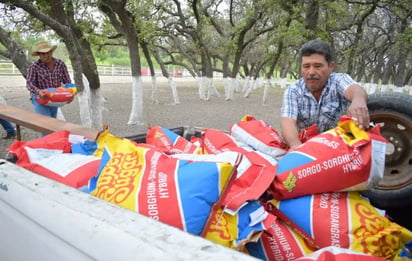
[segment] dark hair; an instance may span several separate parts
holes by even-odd
[[[305,43],[302,47],[300,51],[300,58],[302,59],[303,56],[309,56],[313,54],[319,54],[323,55],[328,63],[329,64],[333,61],[332,58],[332,53],[330,47],[327,43],[320,40],[310,40],[309,42]]]

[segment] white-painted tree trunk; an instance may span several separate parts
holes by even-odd
[[[263,99],[263,105],[266,105],[267,104],[267,100],[269,95],[269,92],[271,85],[270,79],[266,79],[263,84],[264,84]]]
[[[152,93],[151,97],[152,103],[157,104],[159,103],[158,98],[158,88],[156,78],[156,76],[152,76],[151,78],[152,88]]]
[[[283,89],[287,87],[287,81],[286,80],[288,79],[284,78],[281,78],[279,82],[280,87]]]
[[[199,87],[199,98],[202,100],[207,100],[207,96],[206,95],[207,93],[206,88],[204,82],[204,77],[197,77],[197,79]]]
[[[132,76],[132,108],[128,123],[130,125],[144,124],[142,120],[143,114],[143,86],[141,77]]]
[[[220,94],[217,89],[215,85],[214,86],[214,81],[213,77],[211,78],[207,78],[209,79],[208,84],[209,88],[210,96],[216,97],[220,97]]]
[[[236,78],[235,81],[235,87],[234,89],[236,93],[238,93],[242,92],[243,85],[241,80],[238,78]]]
[[[171,88],[173,97],[174,104],[180,104],[180,102],[177,90],[175,81],[174,81],[173,77],[169,77],[168,80],[169,87]]]
[[[407,86],[406,85],[401,87],[400,87],[393,85],[392,84],[392,89],[394,92],[398,92],[403,93],[405,92]]]
[[[393,89],[394,92],[404,93],[404,91],[406,88],[405,87],[407,86],[399,87],[394,86]]]
[[[384,92],[388,91],[389,87],[387,84],[382,84],[380,88],[380,92]]]
[[[101,89],[99,88],[97,89],[92,89],[90,90],[90,94],[91,104],[90,109],[92,121],[92,128],[99,130],[103,129],[102,111],[103,105],[102,107],[103,98],[101,94]]]
[[[265,81],[263,78],[259,77],[255,80],[255,82],[254,89],[252,90],[256,90],[262,87],[263,85],[264,87]]]
[[[223,80],[225,96],[225,100],[227,101],[229,100],[233,100],[234,96],[234,94],[236,86],[236,79],[235,79],[231,77],[225,77]]]
[[[92,127],[92,121],[90,111],[91,113],[90,106],[91,102],[90,91],[89,83],[84,74],[83,77],[83,82],[84,90],[80,92],[78,92],[77,97],[79,103],[80,119],[82,125],[88,127]]]
[[[202,83],[204,84],[204,88],[206,92],[206,100],[211,100],[210,84],[210,78],[206,77],[201,77],[203,78]]]
[[[218,92],[213,83],[213,78],[205,77],[207,76],[203,76],[199,78],[198,77],[199,87],[199,95],[200,99],[205,100],[210,100],[211,98],[211,96],[220,96],[219,92]]]
[[[249,96],[253,89],[254,90],[255,88],[256,80],[254,79],[250,79],[249,78],[248,83],[247,89],[244,95],[245,98],[249,97]]]
[[[364,88],[364,89],[367,94],[370,94],[370,90],[371,86],[369,83],[364,83],[360,85]]]
[[[371,83],[370,86],[369,93],[371,94],[375,93],[378,87],[378,84],[374,83]]]
[[[244,93],[246,92],[249,87],[249,85],[250,77],[248,76],[246,76],[244,80],[244,84],[243,84],[241,92]]]
[[[64,113],[63,112],[59,106],[57,113],[57,117],[56,118],[60,120],[65,121]]]

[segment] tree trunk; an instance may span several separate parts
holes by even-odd
[[[118,1],[104,0],[99,7],[102,11],[108,15],[113,26],[125,37],[129,51],[129,56],[131,64],[132,84],[132,107],[128,122],[129,125],[144,124],[143,90],[143,86],[141,78],[141,64],[140,60],[138,34],[134,21],[135,19],[132,14],[126,10],[126,1]]]
[[[2,55],[10,59],[16,66],[19,70],[23,76],[25,78],[26,78],[27,72],[28,67],[30,66],[30,62],[27,58],[23,50],[19,44],[11,38],[9,33],[6,31],[0,26],[0,42],[2,45],[6,47],[6,51],[0,53],[0,55]]]

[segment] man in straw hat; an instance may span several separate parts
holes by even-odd
[[[53,53],[57,47],[56,45],[50,46],[47,41],[39,41],[31,54],[33,56],[39,56],[38,60],[32,63],[28,69],[26,80],[26,86],[30,93],[32,103],[36,112],[43,115],[56,118],[57,116],[58,107],[48,106],[38,104],[37,97],[46,98],[45,94],[43,90],[50,87],[54,88],[59,87],[71,82],[71,80],[67,67],[63,61],[53,57]]]

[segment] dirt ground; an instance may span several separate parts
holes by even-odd
[[[191,80],[176,77],[176,84],[180,101],[179,105],[174,105],[171,89],[167,86],[167,81],[159,78],[157,81],[158,85],[158,94],[159,103],[155,104],[151,101],[151,85],[150,78],[143,78],[144,90],[144,125],[128,125],[131,108],[131,77],[115,76],[117,77],[101,77],[101,91],[106,100],[103,113],[103,123],[108,125],[111,133],[120,137],[126,137],[147,132],[147,125],[154,126],[161,126],[169,128],[181,126],[190,126],[222,129],[227,130],[233,124],[239,121],[244,115],[249,114],[258,119],[265,120],[277,130],[279,129],[279,116],[283,89],[276,87],[270,89],[268,100],[263,106],[263,88],[259,88],[253,91],[249,97],[245,98],[243,93],[239,92],[234,94],[234,99],[230,101],[225,101],[222,80],[216,80],[215,85],[221,96],[213,96],[209,102],[199,99],[197,81]],[[1,77],[0,78],[0,95],[6,99],[7,104],[31,111],[33,111],[33,107],[28,98],[28,92],[25,86],[24,78],[17,76]],[[64,119],[77,124],[81,124],[80,120],[78,99],[62,108]],[[22,140],[26,141],[38,138],[40,134],[21,126]],[[4,158],[6,154],[5,149],[11,145],[14,140],[0,140],[0,158]],[[5,136],[5,131],[1,130],[0,136]]]

